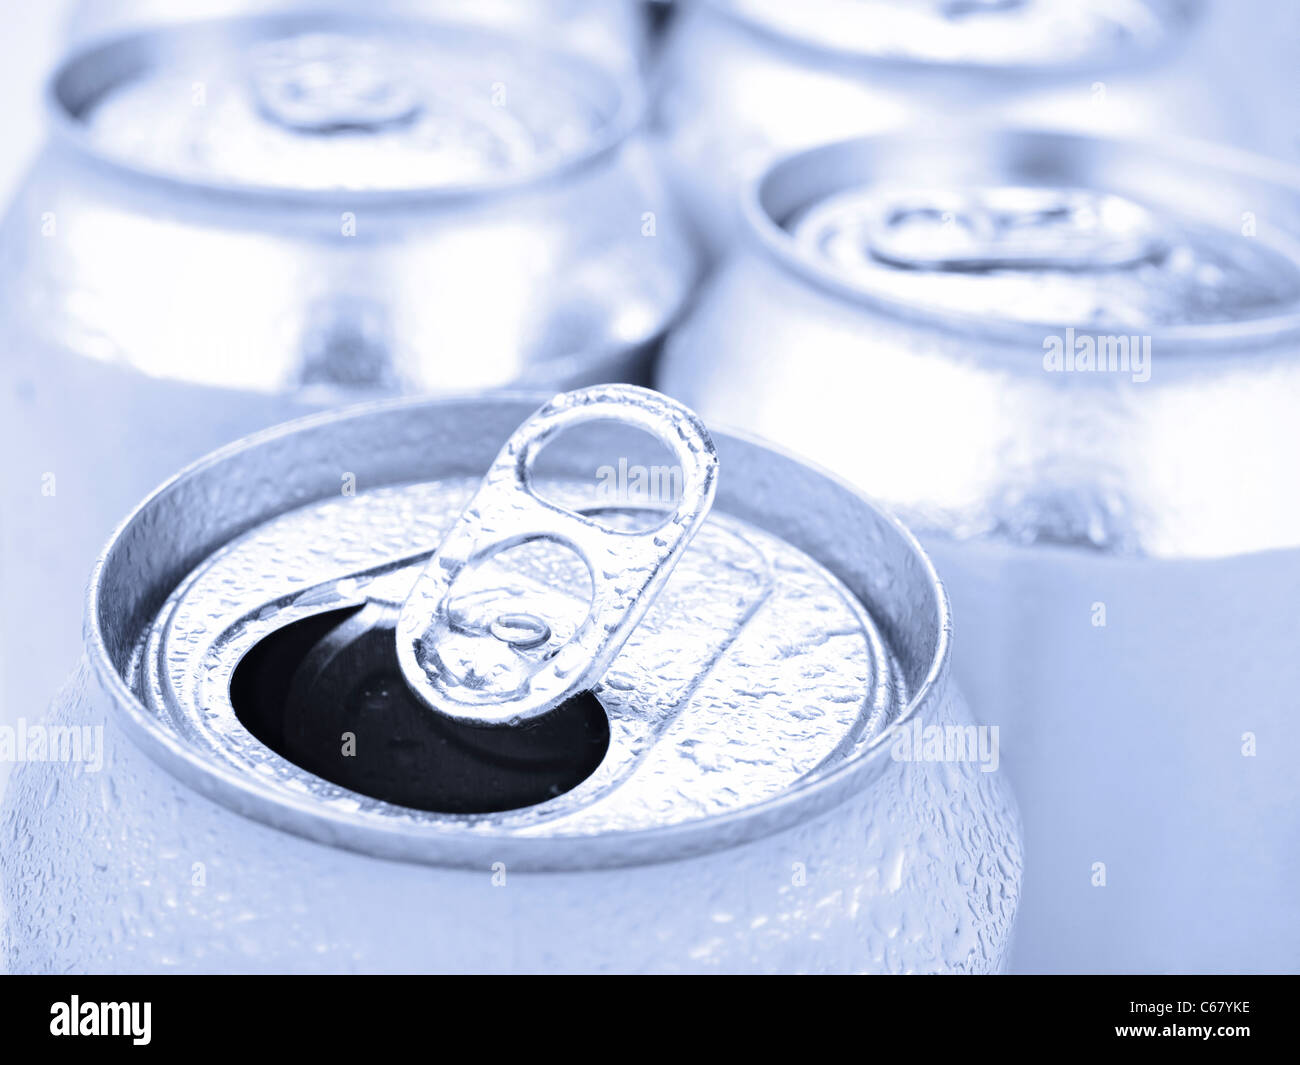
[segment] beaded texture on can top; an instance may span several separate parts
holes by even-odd
[[[650,828],[739,809],[777,795],[858,752],[909,700],[882,634],[841,583],[800,552],[731,517],[708,519],[657,599],[594,690],[610,718],[611,751],[595,774],[573,791],[541,805],[475,819],[451,818],[362,799],[360,808],[378,817],[506,832],[560,835]],[[456,481],[385,490],[295,511],[230,545],[182,584],[142,648],[139,686],[153,711],[202,743],[211,757],[224,759],[291,793],[307,787],[323,802],[354,806],[358,796],[303,774],[248,735],[236,718],[228,695],[234,667],[253,644],[285,624],[373,599],[402,602],[420,573],[430,544],[437,544],[472,497],[474,482]],[[531,547],[487,562],[482,587],[509,590],[520,606],[545,602],[547,618],[582,619],[590,582],[578,556]],[[547,496],[590,507],[592,495],[562,484],[538,487]],[[636,512],[598,511],[597,521],[634,530]],[[576,626],[557,627],[553,642],[562,644]]]

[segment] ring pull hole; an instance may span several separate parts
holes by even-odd
[[[230,695],[237,718],[260,742],[309,773],[360,794],[408,808],[451,814],[490,813],[536,805],[573,789],[596,770],[609,746],[609,728],[604,708],[591,692],[582,692],[534,723],[519,727],[475,728],[452,722],[428,711],[408,689],[398,665],[395,636],[396,610],[375,603],[321,614],[285,626],[260,641],[242,658],[231,680]],[[503,612],[492,621],[494,635],[537,645],[551,634],[544,619]]]

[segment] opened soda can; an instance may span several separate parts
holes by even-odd
[[[710,417],[759,431],[848,477],[917,530],[952,595],[957,633],[954,667],[978,714],[1001,727],[1007,765],[1025,812],[1027,871],[1017,966],[1031,971],[1243,971],[1291,969],[1300,953],[1300,922],[1292,905],[1300,816],[1292,799],[1300,665],[1290,647],[1300,618],[1300,508],[1293,465],[1300,439],[1300,188],[1283,167],[1218,148],[1213,155],[1070,135],[1013,132],[945,139],[886,135],[796,154],[772,167],[746,198],[750,233],[666,354],[660,386]]]
[[[974,123],[1058,128],[1084,132],[1160,137],[1172,132],[1263,147],[1293,139],[1291,119],[1271,104],[1256,72],[1272,36],[1294,48],[1295,32],[1273,32],[1286,17],[1253,3],[1215,5],[1214,11],[1196,0],[1070,0],[978,0],[974,2],[875,0],[703,0],[683,7],[658,62],[655,122],[670,173],[715,256],[744,228],[735,207],[743,184],[784,153],[855,136],[902,130],[920,132],[951,124],[956,135]],[[1270,68],[1286,69],[1289,51]]]
[[[3,225],[3,308],[9,373],[3,397],[4,488],[7,500],[5,558],[25,560],[9,577],[3,652],[12,663],[7,703],[26,710],[57,675],[39,669],[74,649],[45,641],[75,630],[87,567],[118,517],[170,471],[223,443],[305,411],[377,395],[457,393],[514,384],[551,388],[638,378],[692,283],[695,262],[637,137],[638,84],[581,58],[502,33],[450,23],[409,22],[309,13],[175,26],[94,43],[67,60],[50,82],[53,141],[29,175]]]
[[[16,971],[998,971],[1008,953],[1022,867],[1018,817],[997,757],[948,676],[949,626],[945,596],[927,560],[905,529],[841,483],[763,446],[707,431],[686,408],[634,386],[599,386],[539,401],[516,397],[387,403],[307,419],[216,452],[163,486],[120,526],[91,581],[83,661],[46,720],[27,727],[21,742],[70,756],[23,759],[5,797],[3,867],[10,964]]]

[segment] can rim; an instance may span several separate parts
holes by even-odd
[[[433,16],[363,14],[326,9],[289,11],[211,18],[176,24],[128,28],[96,36],[74,46],[46,77],[42,97],[53,140],[70,147],[87,160],[128,178],[147,181],[174,193],[214,195],[258,203],[330,206],[342,203],[370,206],[452,203],[503,196],[552,184],[599,164],[619,150],[644,122],[646,100],[629,74],[597,63],[585,54],[534,42],[518,33],[440,20]],[[565,67],[578,68],[599,85],[611,105],[597,132],[582,149],[525,172],[486,180],[432,186],[416,185],[379,189],[302,189],[264,183],[185,176],[131,159],[130,153],[112,151],[94,142],[67,95],[67,80],[88,65],[133,48],[159,50],[170,39],[261,37],[304,30],[328,31],[339,29],[402,30],[414,26],[430,29],[449,28],[462,37],[508,42]]]
[[[1115,54],[1105,51],[1068,62],[1013,63],[973,60],[953,62],[935,58],[877,53],[830,40],[820,41],[806,37],[795,37],[768,23],[755,12],[739,9],[732,0],[702,0],[703,5],[719,17],[770,45],[851,67],[866,64],[888,71],[946,72],[962,78],[1016,75],[1065,80],[1084,72],[1104,75],[1131,69],[1140,64],[1158,64],[1175,54],[1184,46],[1193,29],[1201,24],[1206,12],[1205,0],[1170,0],[1161,20],[1167,31],[1157,44],[1135,47]]]
[[[515,403],[534,408],[551,397],[546,393],[500,392],[479,400],[463,397],[433,399],[407,398],[366,403],[297,419],[239,440],[190,464],[153,491],[117,526],[95,564],[87,592],[83,634],[92,671],[109,696],[114,717],[143,752],[185,786],[250,819],[325,844],[376,857],[441,866],[477,868],[485,861],[504,861],[525,871],[566,871],[646,865],[685,859],[723,850],[786,830],[836,807],[874,782],[889,764],[892,726],[883,729],[857,754],[814,781],[755,804],[717,815],[653,828],[601,834],[530,837],[473,829],[370,821],[349,811],[319,808],[305,797],[289,794],[220,761],[204,759],[146,709],[114,664],[100,622],[101,612],[112,613],[100,596],[104,573],[122,536],[162,497],[247,450],[345,420],[380,419],[395,412],[435,412],[476,403]],[[903,523],[835,474],[745,434],[712,429],[714,441],[802,467],[845,494],[899,540],[933,594],[937,632],[924,677],[890,726],[907,725],[948,697],[952,624],[949,597],[928,555]]]
[[[1043,319],[1012,319],[908,301],[857,284],[799,245],[764,205],[769,183],[797,176],[800,170],[815,172],[840,155],[875,154],[892,143],[951,143],[953,135],[965,141],[1100,144],[1150,159],[1155,151],[1136,137],[1104,136],[1018,125],[948,128],[920,137],[896,131],[846,139],[783,153],[745,180],[740,199],[745,240],[786,271],[839,301],[861,305],[909,323],[965,336],[1016,344],[1040,344],[1045,331],[1058,330],[1062,322]],[[1300,332],[1300,303],[1288,312],[1232,321],[1142,326],[1154,341],[1194,353],[1245,343],[1256,347]],[[1263,182],[1300,200],[1300,168],[1237,148],[1186,138],[1164,138],[1158,152],[1179,163],[1218,171],[1230,177]],[[1108,320],[1088,323],[1089,332],[1133,332],[1132,325]]]

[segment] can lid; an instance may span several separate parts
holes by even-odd
[[[546,714],[568,698],[596,684],[659,592],[686,546],[704,521],[714,496],[718,460],[706,430],[693,413],[663,395],[635,386],[611,385],[560,394],[512,434],[476,493],[407,595],[397,627],[398,655],[406,681],[433,711],[470,725],[517,725]],[[669,446],[682,470],[682,498],[670,515],[653,529],[637,533],[617,531],[538,497],[531,486],[533,464],[542,448],[558,433],[577,424],[604,419],[646,429]],[[558,629],[550,619],[512,607],[509,589],[484,590],[475,586],[474,572],[502,550],[537,541],[552,541],[574,549],[588,570],[592,587],[590,608],[571,634]]]
[[[60,126],[93,151],[131,169],[202,186],[306,194],[462,190],[531,180],[585,158],[625,132],[630,100],[625,86],[583,58],[543,49],[510,34],[453,22],[355,17],[331,11],[223,20],[144,31],[92,46],[68,59],[52,80],[51,96]]]
[[[799,262],[838,287],[891,305],[950,316],[965,329],[987,324],[1074,326],[1120,333],[1268,329],[1300,313],[1300,245],[1277,224],[1246,233],[1243,222],[1293,193],[1241,182],[1228,173],[1183,162],[1181,193],[1164,183],[1162,175],[1180,165],[1121,141],[1009,130],[999,135],[967,134],[948,140],[888,136],[851,141],[795,155],[773,166],[755,186],[748,207],[760,232],[785,260]]]
[[[485,481],[462,476],[378,488],[280,513],[218,548],[184,580],[137,638],[129,680],[155,720],[167,722],[198,757],[287,802],[370,826],[519,839],[555,839],[653,830],[764,806],[827,782],[866,751],[905,708],[928,668],[904,670],[893,641],[901,637],[920,663],[945,644],[943,627],[888,637],[864,602],[818,561],[779,537],[731,514],[703,513],[713,493],[715,460],[709,439],[692,415],[665,398],[621,385],[558,397],[508,443]],[[518,477],[547,438],[564,428],[621,412],[620,420],[665,437],[684,466],[675,505],[602,490],[606,480],[548,474],[531,482],[539,498],[520,502]],[[486,687],[487,701],[465,700],[406,652],[431,629],[440,652],[448,636],[465,637],[471,654],[507,662],[503,683]],[[927,568],[914,560],[880,578],[891,596],[915,582],[918,601],[898,614],[916,627],[923,599],[943,600]],[[477,529],[469,556],[481,577],[447,595],[438,571],[465,558],[455,543]],[[771,494],[750,469],[737,472],[739,497]],[[571,668],[554,678],[536,665],[559,661],[565,645],[579,648]],[[883,523],[868,541],[883,551],[892,542]],[[580,464],[604,454],[576,448],[567,454]],[[554,786],[520,789],[553,771]],[[418,715],[401,691],[411,689],[421,698]],[[582,706],[565,696],[588,685]],[[895,528],[899,551],[916,551]],[[344,752],[347,732],[361,752]]]
[[[1300,299],[1300,265],[1261,242],[1186,225],[1153,207],[1120,196],[1082,189],[1003,186],[894,191],[861,188],[821,202],[792,224],[795,241],[853,283],[894,298],[946,310],[1037,322],[1115,323],[1134,328],[1226,322],[1265,315]]]
[[[1153,261],[1167,251],[1156,219],[1148,209],[1121,197],[1090,189],[1009,187],[871,191],[832,198],[816,205],[797,225],[800,237],[846,268],[853,269],[863,256],[904,269],[961,272],[1024,270],[1099,271]]]
[[[796,5],[780,0],[715,0],[724,8],[769,31],[814,47],[884,60],[959,67],[1066,70],[1121,65],[1160,50],[1181,37],[1200,9],[1195,0],[1088,0],[1064,3],[1054,0],[812,0]]]

